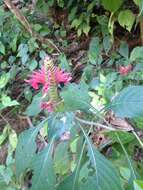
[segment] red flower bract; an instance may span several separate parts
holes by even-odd
[[[50,85],[50,81],[49,78],[51,73],[49,72],[51,71],[47,71],[46,73],[46,68],[43,66],[40,70],[36,71],[34,71],[30,77],[30,79],[28,80],[24,80],[28,83],[35,89],[39,89],[39,85],[42,84],[43,86],[43,92],[45,93],[47,92]],[[61,83],[61,82],[65,84],[66,85],[71,79],[71,74],[69,73],[67,73],[61,70],[57,67],[55,67],[54,71],[55,75],[55,79],[57,84]]]
[[[54,106],[50,101],[48,102],[43,102],[41,103],[41,107],[43,110],[47,110],[49,112],[53,112],[54,110]]]
[[[119,69],[119,73],[124,76],[128,75],[129,71],[130,73],[132,69],[132,65],[130,64],[126,66],[120,66]]]

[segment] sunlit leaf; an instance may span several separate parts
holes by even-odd
[[[139,180],[135,180],[134,183],[134,190],[143,190],[143,181]]]
[[[117,11],[119,9],[123,2],[123,0],[102,0],[102,3],[105,9],[110,11],[113,12]]]
[[[121,11],[119,14],[118,19],[120,25],[125,28],[129,31],[131,31],[133,25],[135,20],[135,16],[132,12],[131,10],[123,10],[125,11]]]

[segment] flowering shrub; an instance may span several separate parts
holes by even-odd
[[[142,136],[143,122],[143,47],[141,43],[143,37],[142,33],[142,1],[138,0],[127,1],[123,0],[95,0],[91,1],[83,0],[74,1],[56,0],[46,1],[42,0],[34,1],[3,0],[0,4],[0,124],[0,190],[95,190],[143,190],[143,160],[142,156],[143,140]]]

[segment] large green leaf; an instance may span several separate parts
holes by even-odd
[[[134,183],[134,190],[143,190],[143,181],[139,180],[135,180]]]
[[[110,161],[107,160],[95,147],[95,145],[91,144],[90,140],[82,127],[81,128],[88,146],[88,150],[89,158],[94,168],[95,168],[94,183],[93,183],[94,185],[92,188],[94,190],[121,190],[123,189],[120,181],[120,177],[119,177],[118,173]],[[89,184],[88,181],[87,183]],[[91,181],[93,182],[93,180]],[[89,188],[91,189],[91,187]]]
[[[130,57],[130,61],[133,62],[139,60],[143,60],[143,47],[141,46],[137,46],[139,47],[135,47],[132,51]]]
[[[79,176],[80,172],[82,173],[80,169],[81,169],[81,163],[83,159],[84,161],[84,157],[83,155],[85,147],[86,144],[84,143],[83,145],[82,141],[83,143],[83,139],[81,138],[80,137],[78,144],[76,148],[77,148],[76,151],[76,156],[77,160],[75,169],[72,174],[64,179],[59,185],[57,189],[58,190],[68,190],[66,189],[75,190],[79,190]],[[79,149],[80,151],[77,150]]]
[[[120,12],[118,18],[118,20],[120,25],[125,28],[129,31],[131,31],[133,25],[135,20],[135,16],[132,12],[131,10],[124,10]]]
[[[113,12],[117,11],[119,9],[123,2],[123,0],[102,0],[102,3],[105,9],[110,11]]]
[[[58,190],[72,190],[72,189],[73,185],[74,177],[75,174],[74,173],[69,176],[65,178],[66,179],[62,181],[59,185],[57,189]],[[79,189],[75,188],[73,190],[77,190]]]
[[[56,181],[56,177],[54,171],[53,165],[52,156],[53,140],[51,140],[51,141],[47,147],[42,151],[36,155],[34,157],[32,164],[33,174],[32,181],[32,185],[31,190],[54,190],[55,188]]]
[[[70,170],[70,166],[71,168],[70,164],[71,160],[70,159],[70,155],[68,151],[69,147],[69,143],[67,142],[63,142],[59,144],[58,144],[55,151],[54,160],[55,167],[56,173],[61,174],[59,175],[63,175],[69,172]]]
[[[80,184],[79,189],[80,190],[96,190],[97,188],[96,179],[95,181],[95,176],[88,176],[87,180],[85,182]]]
[[[94,38],[93,38],[90,43],[88,54],[89,61],[93,64],[97,64],[97,60],[99,57],[101,49],[100,41],[98,37]]]
[[[39,94],[35,95],[31,103],[27,108],[25,114],[29,116],[35,116],[41,112],[41,107],[40,107],[42,95],[41,93],[37,93]]]
[[[18,140],[18,144],[16,150],[16,172],[18,176],[28,168],[30,167],[31,162],[36,150],[36,144],[35,140],[39,130],[39,128],[33,128],[35,127],[31,128],[21,133]]]
[[[48,122],[48,140],[52,139],[54,134],[56,137],[56,139],[60,139],[64,133],[68,131],[68,132],[71,131],[71,130],[74,126],[74,114],[72,113],[67,112],[63,114],[58,116],[59,115],[54,115],[54,114],[49,117]]]
[[[67,89],[61,93],[61,95],[64,100],[64,102],[66,110],[70,111],[81,110],[85,110],[85,111],[89,109],[90,105],[90,96],[88,94],[88,89],[86,85],[87,84],[82,83],[78,85],[76,84],[72,84],[68,85]]]
[[[111,108],[115,113],[118,116],[123,118],[125,117],[129,118],[138,117],[143,115],[143,86],[131,86],[124,89],[113,99],[112,103]]]

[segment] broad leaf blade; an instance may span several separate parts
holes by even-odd
[[[106,10],[108,10],[112,12],[114,12],[118,10],[122,4],[123,2],[123,0],[102,0],[102,4]]]
[[[143,115],[143,86],[131,86],[129,87],[124,89],[116,96],[112,102],[111,108],[115,113],[118,116],[123,118],[125,117],[129,118],[138,117]]]
[[[20,174],[26,170],[26,169],[30,167],[31,162],[36,150],[36,144],[35,140],[39,130],[39,128],[33,128],[35,127],[31,128],[21,133],[19,137],[18,144],[16,150],[16,170],[17,176],[22,175]]]
[[[58,190],[69,190],[67,189],[71,190],[73,186],[74,176],[75,174],[74,173],[69,176],[65,178],[65,180],[60,183],[57,189]],[[76,186],[74,189],[74,190],[78,190]]]
[[[143,190],[143,181],[139,180],[135,180],[134,183],[134,190]]]
[[[82,83],[78,85],[76,84],[72,84],[68,85],[67,89],[61,93],[61,95],[64,100],[64,102],[66,110],[71,111],[82,110],[87,111],[89,109],[90,105],[90,96],[88,94],[88,89],[86,85],[87,84]]]
[[[31,190],[53,190],[55,189],[56,179],[53,166],[52,155],[53,140],[51,140],[50,144],[41,152],[36,155],[35,156],[32,163],[33,173],[32,181],[32,185]]]
[[[125,28],[129,31],[131,31],[133,25],[135,20],[135,16],[132,12],[131,10],[123,10],[125,11],[121,11],[119,14],[118,19],[120,25]]]
[[[123,190],[123,189],[120,182],[120,178],[116,170],[110,161],[109,161],[96,149],[94,145],[92,145],[88,137],[83,128],[81,128],[84,134],[86,142],[87,142],[88,148],[89,157],[92,164],[95,169],[96,173],[94,178],[96,183],[96,185],[94,186],[96,190]]]

